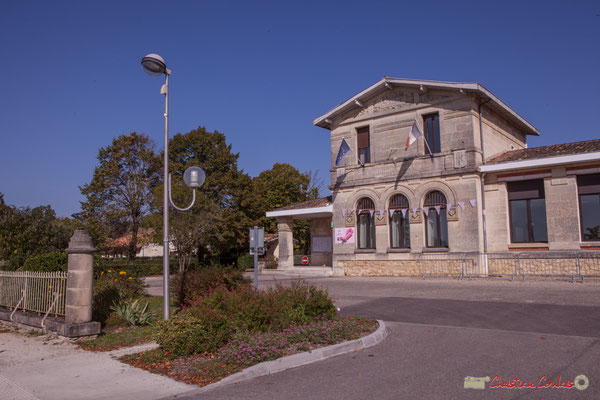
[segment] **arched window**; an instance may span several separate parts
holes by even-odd
[[[390,238],[390,248],[410,248],[410,232],[409,215],[406,213],[409,208],[409,203],[407,198],[404,195],[398,194],[392,197],[389,204]]]
[[[447,201],[445,195],[438,191],[434,191],[427,194],[423,205],[426,222],[425,226],[426,232],[426,247],[448,247],[448,235],[446,211],[446,205]],[[425,208],[428,208],[428,212],[425,214]]]
[[[356,213],[357,217],[358,247],[360,249],[375,249],[375,232],[374,209],[375,207],[373,202],[370,198],[364,197],[358,201]]]

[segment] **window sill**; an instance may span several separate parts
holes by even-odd
[[[410,253],[411,251],[411,249],[409,248],[388,248],[387,251],[387,253]]]
[[[587,241],[583,242],[580,242],[580,249],[583,250],[600,250],[600,241]]]
[[[508,250],[511,251],[548,251],[549,249],[548,243],[542,242],[525,242],[523,243],[512,243],[508,245]]]
[[[445,252],[449,252],[449,248],[443,247],[437,247],[435,248],[423,248],[422,252],[425,253],[432,253]]]
[[[375,253],[376,251],[376,249],[355,249],[354,253],[357,254],[366,254]]]

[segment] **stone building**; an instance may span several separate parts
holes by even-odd
[[[386,77],[314,120],[315,125],[331,131],[331,197],[294,205],[268,212],[266,216],[278,219],[280,253],[279,268],[291,268],[293,264],[292,219],[312,220],[312,250],[311,265],[328,265],[338,275],[416,275],[418,259],[437,256],[449,258],[454,254],[483,254],[503,252],[600,249],[600,140],[527,148],[527,136],[540,134],[534,126],[480,84],[410,80]],[[350,148],[340,162],[340,148]],[[412,130],[417,139],[411,143],[407,140]],[[488,272],[487,262],[479,267]]]

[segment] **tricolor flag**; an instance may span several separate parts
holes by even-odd
[[[349,146],[346,142],[344,138],[343,137],[338,153],[336,160],[336,167],[339,167],[343,159],[347,153],[351,150]]]
[[[416,118],[415,120],[409,134],[408,138],[407,138],[405,151],[408,150],[409,146],[413,144],[418,138],[422,136],[422,134],[420,130]]]

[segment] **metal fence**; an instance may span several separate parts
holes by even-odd
[[[577,279],[583,280],[587,277],[600,277],[600,252],[592,251],[572,252],[547,251],[543,252],[497,253],[422,253],[418,258],[419,275],[423,278],[430,276],[454,276],[460,279],[467,278],[500,275],[509,276],[514,280],[516,276],[524,279],[528,276],[545,276],[568,277],[573,281]]]
[[[0,305],[12,309],[11,319],[15,311],[19,309],[45,314],[44,319],[49,315],[60,316],[65,316],[65,304],[67,277],[67,272],[14,272],[0,271]]]

